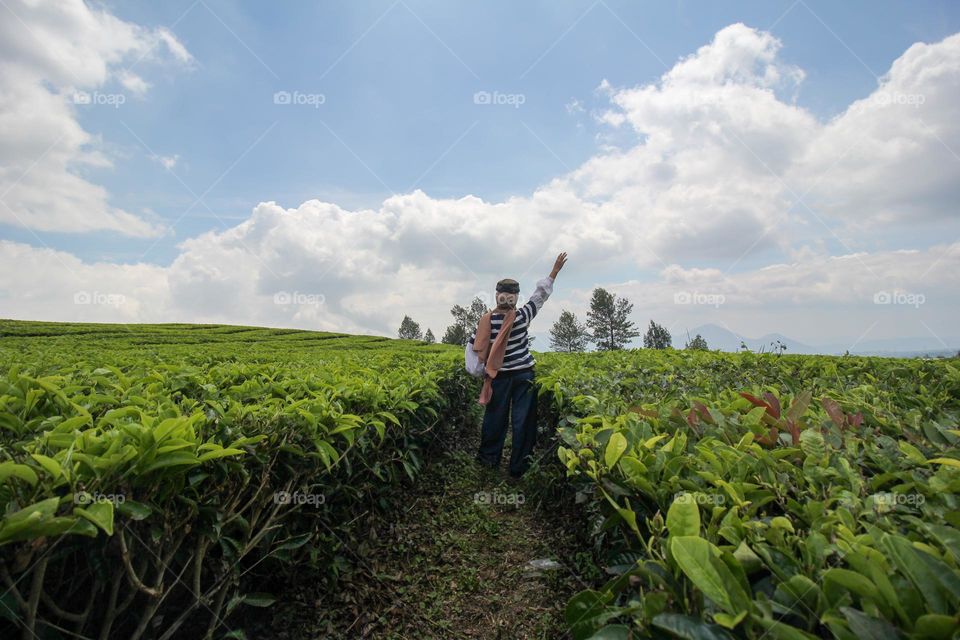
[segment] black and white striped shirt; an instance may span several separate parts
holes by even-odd
[[[506,371],[526,369],[534,365],[535,361],[528,348],[528,329],[530,321],[535,317],[542,306],[552,292],[553,279],[548,277],[537,282],[536,288],[528,302],[518,309],[506,348],[503,363],[500,371]],[[504,314],[495,312],[491,317],[491,341],[495,340],[503,324]],[[475,328],[469,340],[468,349],[472,350],[476,333]]]

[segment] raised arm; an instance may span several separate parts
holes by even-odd
[[[536,287],[529,300],[524,307],[527,311],[531,319],[535,316],[548,298],[552,293],[553,284],[558,274],[566,262],[567,258],[566,252],[559,254],[549,275],[545,278],[538,281]]]

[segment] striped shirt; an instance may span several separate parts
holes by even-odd
[[[506,371],[526,369],[534,365],[535,361],[528,348],[528,329],[530,321],[535,317],[542,306],[552,292],[553,279],[548,277],[537,282],[536,288],[528,302],[518,309],[506,348],[503,363],[500,371]],[[504,314],[495,312],[491,317],[491,341],[495,340],[503,324]],[[472,350],[476,333],[475,328],[469,340],[468,350]]]

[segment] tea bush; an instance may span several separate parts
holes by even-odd
[[[559,459],[595,509],[597,551],[605,556],[611,578],[602,588],[582,591],[568,605],[566,614],[575,638],[679,637],[684,638],[904,638],[952,638],[960,631],[960,505],[956,496],[960,485],[960,369],[952,362],[868,358],[642,351],[541,357],[540,386],[561,416]]]
[[[5,638],[18,625],[24,637],[241,637],[227,621],[241,606],[268,607],[274,598],[263,587],[282,585],[284,575],[307,564],[330,581],[362,556],[364,518],[389,516],[391,494],[402,482],[414,482],[423,464],[424,450],[440,431],[464,419],[475,385],[462,374],[455,350],[371,337],[227,327],[68,325],[0,323],[0,563],[0,628]]]

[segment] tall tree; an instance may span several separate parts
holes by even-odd
[[[644,347],[654,349],[666,349],[672,347],[672,337],[667,329],[651,320],[649,327],[643,339]]]
[[[466,333],[465,329],[459,325],[455,324],[447,327],[446,331],[441,340],[442,343],[462,346],[466,345],[470,335]]]
[[[454,319],[454,324],[448,327],[442,341],[447,344],[456,344],[465,345],[484,314],[489,310],[483,300],[479,296],[474,298],[467,308],[456,304],[450,311]]]
[[[587,315],[586,323],[592,334],[592,340],[596,343],[598,350],[616,350],[621,349],[632,339],[640,335],[635,328],[634,323],[628,319],[634,306],[625,298],[619,298],[602,288],[596,288],[593,292],[590,309]]]
[[[398,331],[399,338],[406,339],[420,340],[423,336],[419,324],[406,315],[405,314]]]
[[[434,335],[431,329],[428,328],[424,336],[423,340],[428,343],[434,343],[436,340]]]
[[[690,339],[688,333],[688,341],[686,345],[685,344],[685,349],[690,350],[702,350],[706,351],[709,350],[708,344],[704,338],[698,333],[694,338]]]
[[[575,314],[564,309],[560,315],[559,319],[555,322],[550,331],[550,338],[551,346],[554,350],[562,352],[581,352],[585,350],[591,336],[586,326],[578,321]]]

